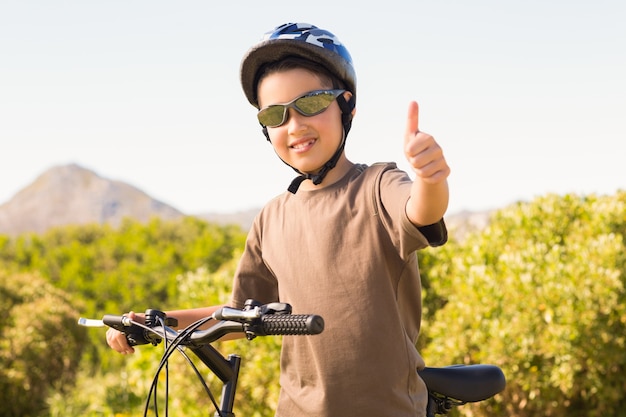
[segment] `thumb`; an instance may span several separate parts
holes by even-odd
[[[419,107],[417,101],[412,101],[409,105],[408,115],[407,119],[406,134],[409,135],[413,135],[419,131]]]

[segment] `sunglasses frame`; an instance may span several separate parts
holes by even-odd
[[[268,127],[273,128],[278,127],[286,123],[289,118],[288,115],[288,109],[292,108],[305,117],[311,117],[320,114],[329,108],[335,99],[348,90],[338,89],[327,89],[323,90],[314,90],[299,96],[287,103],[273,104],[263,108],[257,114],[257,118],[259,119],[259,123],[264,127]],[[331,100],[327,106],[313,113],[308,113],[297,107],[296,102],[304,98],[319,96],[320,95],[333,95],[333,100]],[[261,120],[263,113],[269,111],[267,110],[281,106],[282,110],[282,119],[280,123],[273,125],[265,125]]]

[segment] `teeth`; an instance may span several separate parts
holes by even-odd
[[[312,145],[314,142],[314,140],[312,140],[307,142],[298,144],[292,146],[292,148],[297,149],[303,148]]]

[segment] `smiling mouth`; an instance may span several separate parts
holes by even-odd
[[[311,140],[304,141],[291,145],[290,148],[296,150],[303,150],[312,146],[316,141],[315,139],[309,139]]]

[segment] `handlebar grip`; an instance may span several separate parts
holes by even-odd
[[[150,343],[152,342],[147,339],[143,328],[131,323],[129,317],[114,315],[104,315],[102,321],[108,326],[125,334],[127,340],[130,346],[142,345]]]
[[[261,329],[262,335],[315,335],[321,333],[324,328],[324,321],[322,317],[317,315],[303,315],[281,314],[262,315],[261,322]]]

